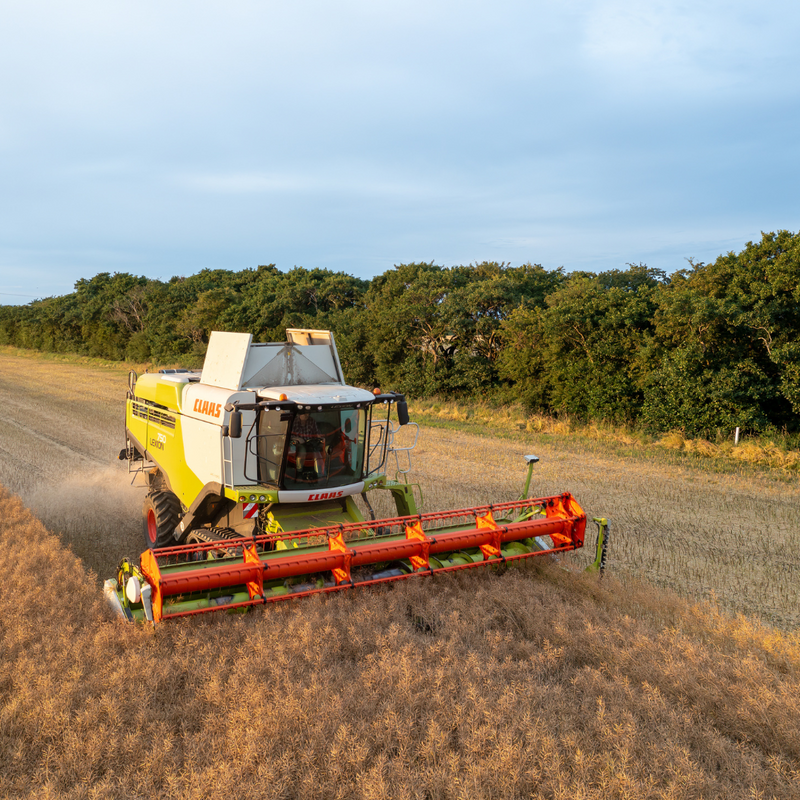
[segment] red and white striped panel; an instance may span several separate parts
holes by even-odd
[[[258,515],[258,503],[249,503],[245,502],[243,505],[243,518],[248,519],[256,518]]]

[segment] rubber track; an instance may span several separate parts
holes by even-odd
[[[214,528],[200,528],[190,531],[194,536],[204,542],[209,543],[220,541],[227,541],[240,539],[244,539],[250,541],[252,537],[243,537],[230,528],[212,527]]]

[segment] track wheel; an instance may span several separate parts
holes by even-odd
[[[177,544],[172,534],[180,519],[181,508],[180,503],[176,495],[169,491],[153,491],[146,496],[143,508],[143,529],[145,544],[150,550],[171,546]]]

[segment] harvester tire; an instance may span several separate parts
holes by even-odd
[[[173,537],[173,532],[179,521],[181,510],[180,502],[175,494],[169,491],[153,491],[146,496],[143,508],[143,532],[146,547],[153,550],[178,544]]]

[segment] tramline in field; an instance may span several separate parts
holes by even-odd
[[[527,499],[536,456],[528,456],[527,484],[519,501],[442,512],[418,513],[419,488],[407,480],[419,428],[410,422],[403,394],[372,392],[346,385],[331,332],[290,329],[284,343],[253,343],[250,334],[213,332],[202,371],[170,370],[130,377],[126,408],[126,447],[120,454],[131,470],[145,476],[149,489],[143,511],[144,550],[137,565],[123,558],[116,577],[105,581],[104,591],[111,604],[124,619],[152,621],[222,609],[238,609],[283,599],[563,552],[583,547],[587,516],[570,494]],[[388,491],[396,510],[396,517],[376,520],[369,494]],[[603,568],[607,543],[607,521],[599,518],[595,568]],[[354,497],[363,498],[366,520]]]

